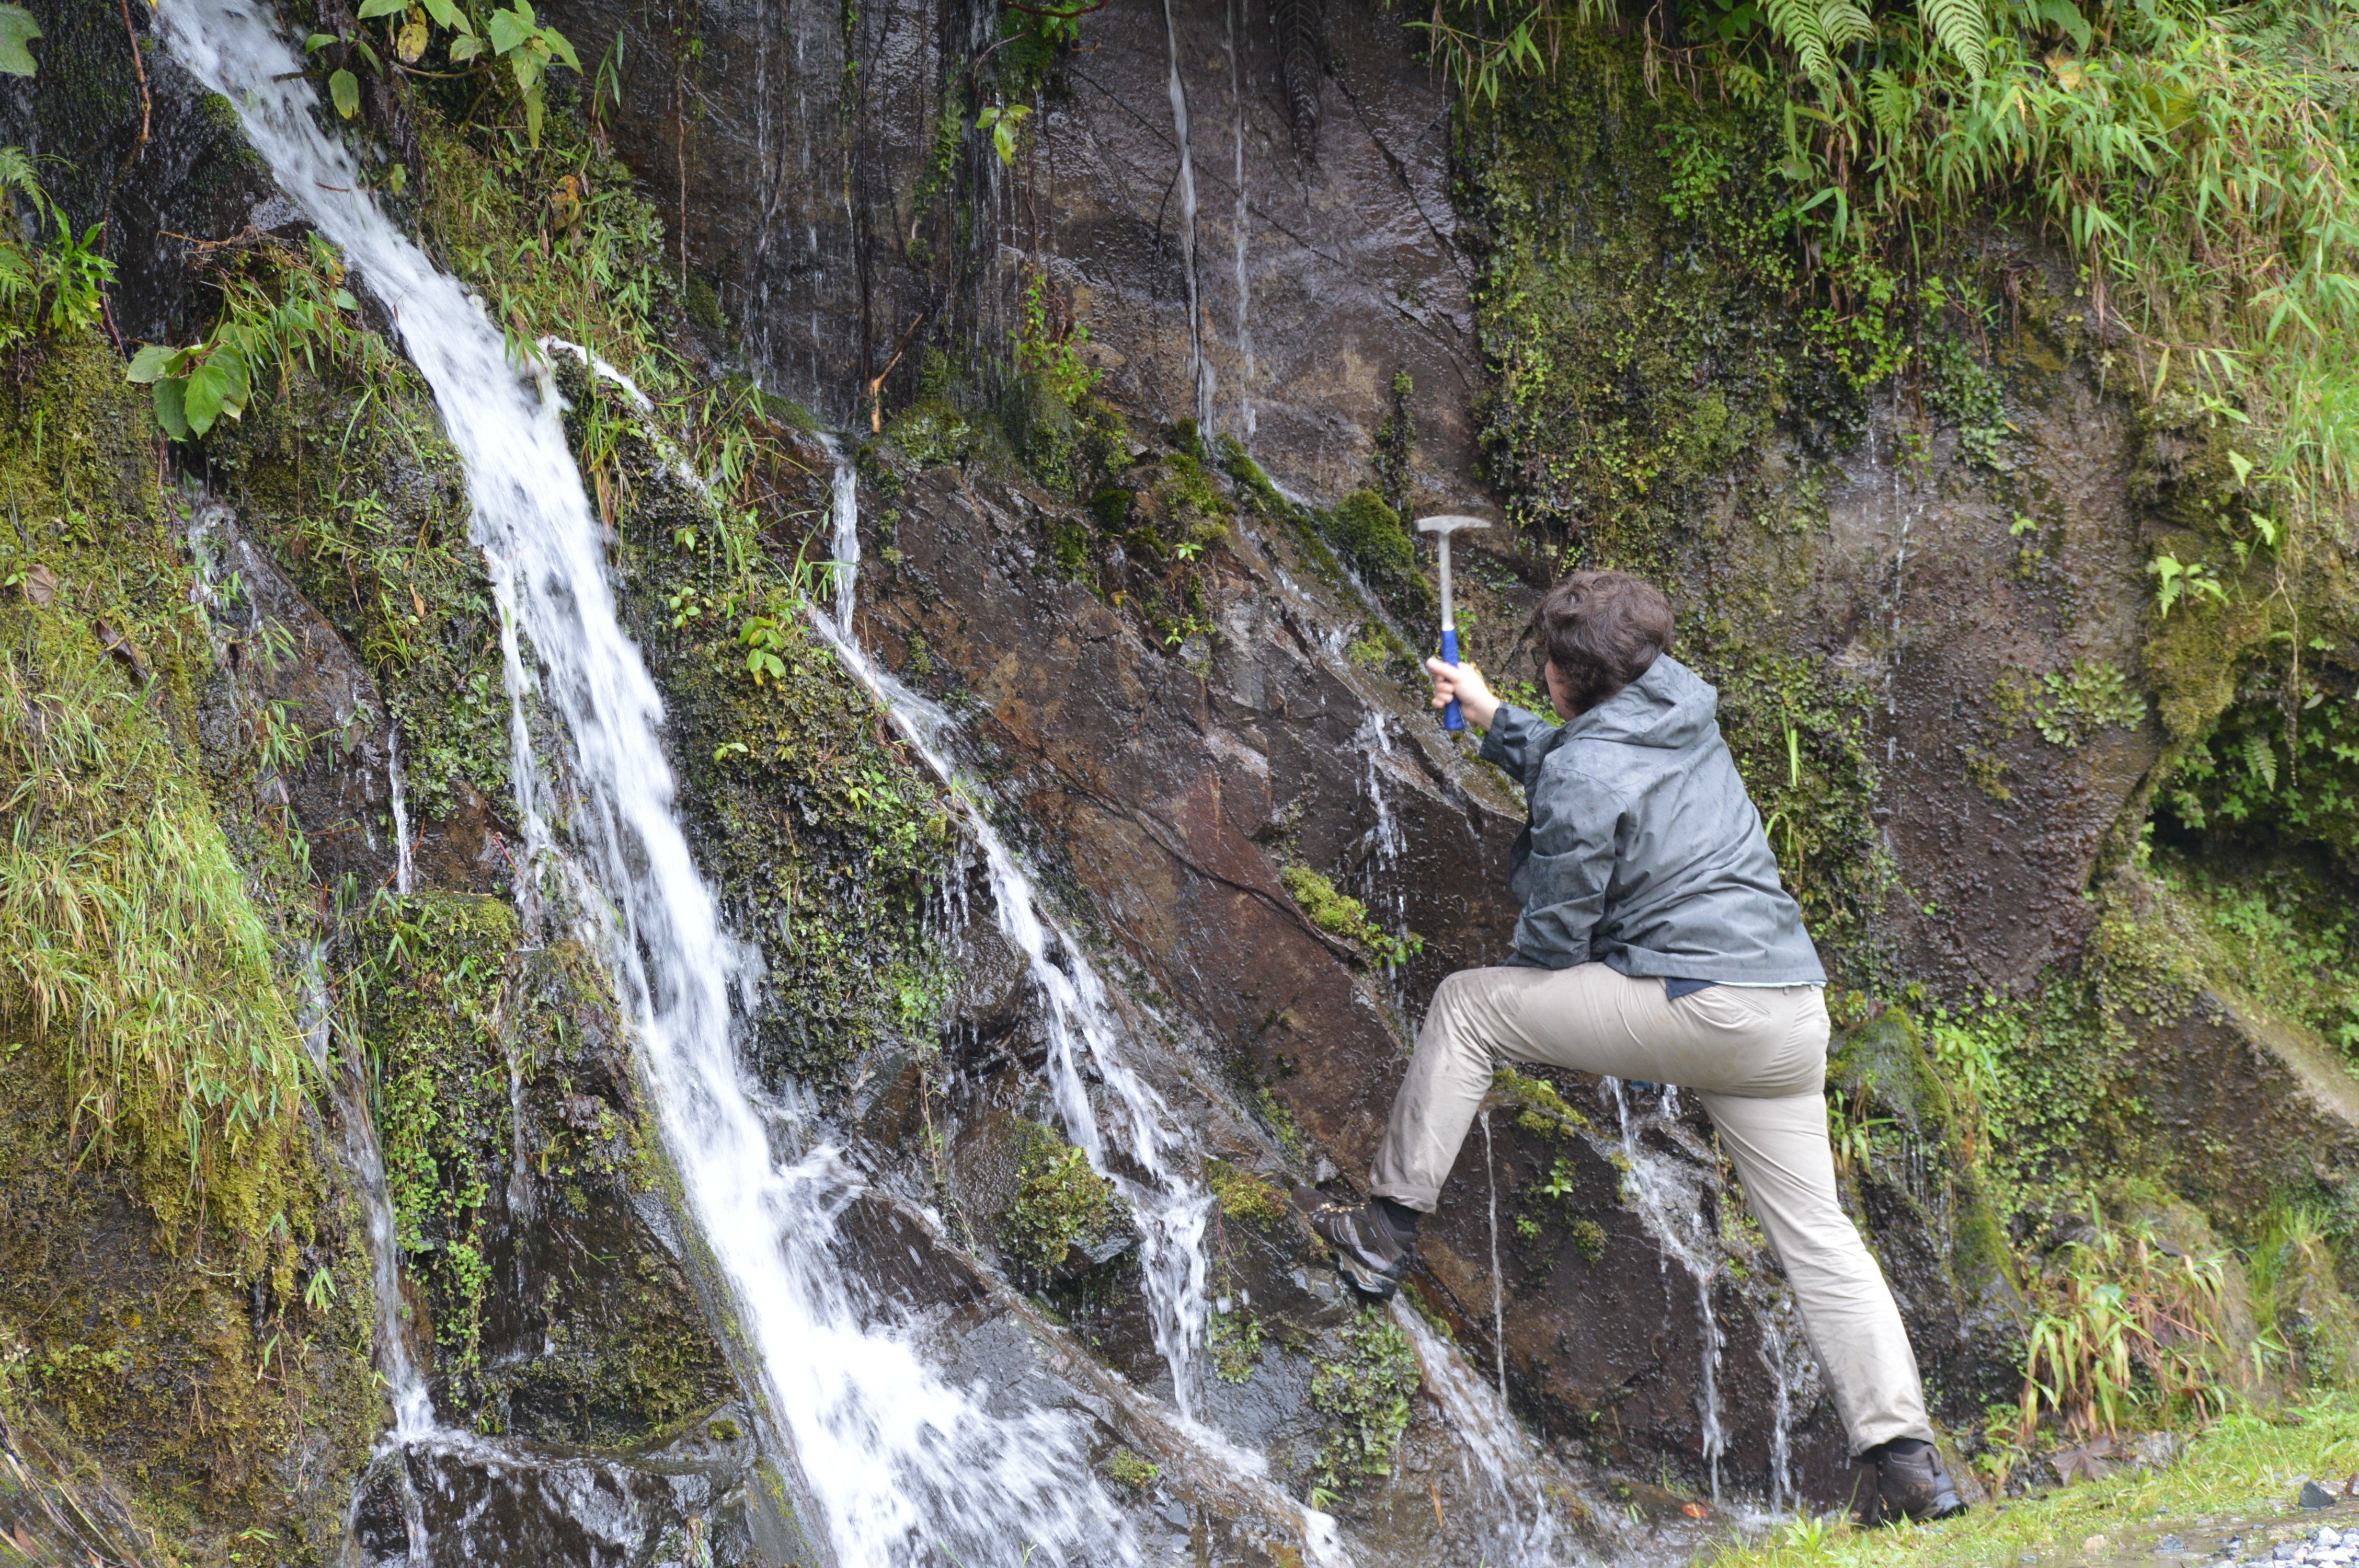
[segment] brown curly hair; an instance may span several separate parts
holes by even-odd
[[[1674,628],[1671,608],[1661,591],[1639,578],[1615,570],[1583,570],[1568,575],[1550,589],[1532,613],[1529,628],[1540,657],[1556,667],[1577,713],[1588,711],[1642,676],[1672,643]]]

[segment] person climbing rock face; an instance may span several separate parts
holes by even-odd
[[[1619,571],[1580,571],[1554,585],[1533,614],[1532,629],[1558,727],[1497,698],[1475,667],[1428,660],[1437,709],[1456,698],[1468,723],[1486,732],[1480,754],[1524,785],[1529,818],[1513,850],[1511,885],[1522,906],[1506,964],[1451,974],[1436,990],[1374,1163],[1368,1204],[1336,1202],[1310,1188],[1296,1196],[1351,1285],[1375,1299],[1389,1298],[1414,1260],[1420,1216],[1431,1212],[1499,1063],[1531,1063],[1696,1090],[1788,1278],[1856,1458],[1875,1465],[1879,1517],[1926,1520],[1964,1509],[1934,1447],[1914,1355],[1889,1287],[1838,1201],[1822,1091],[1830,1031],[1822,968],[1717,724],[1715,689],[1669,654],[1674,623],[1668,601],[1651,584]]]

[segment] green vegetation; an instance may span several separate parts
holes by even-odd
[[[1118,1220],[1118,1202],[1112,1182],[1091,1170],[1084,1152],[1069,1144],[1053,1128],[1034,1123],[1028,1133],[1016,1191],[996,1218],[1001,1244],[1017,1268],[1037,1276],[1052,1272],[1076,1246],[1089,1248],[1104,1240]]]
[[[1160,1467],[1127,1446],[1118,1446],[1098,1464],[1101,1472],[1118,1486],[1133,1493],[1142,1492],[1155,1485],[1160,1475]]]
[[[2303,1477],[2344,1476],[2359,1465],[2359,1402],[2337,1393],[2289,1407],[2275,1419],[2246,1413],[2232,1414],[2192,1435],[2185,1456],[2165,1468],[2132,1467],[2000,1509],[1980,1509],[1940,1525],[1900,1530],[1859,1527],[1837,1519],[1799,1519],[1756,1544],[1729,1546],[1708,1559],[1711,1568],[1940,1568],[2104,1550],[2089,1541],[2170,1523],[2174,1517],[2267,1509],[2289,1502]]]
[[[1214,1312],[1206,1336],[1215,1374],[1227,1383],[1242,1385],[1251,1380],[1261,1353],[1264,1329],[1260,1320],[1242,1306],[1228,1312]]]
[[[2294,3],[2259,6],[1961,4],[1723,6],[1688,0],[1666,21],[1690,42],[1680,69],[1648,75],[1661,99],[1743,104],[1776,138],[1774,157],[1744,183],[1768,197],[1758,222],[1836,330],[1838,361],[1857,384],[1881,380],[1906,363],[1913,344],[1870,350],[1892,315],[1938,319],[1953,300],[1949,283],[1924,262],[1992,209],[2058,233],[2082,263],[2089,315],[2125,333],[2138,382],[2157,399],[2174,389],[2255,455],[2240,461],[2298,516],[2359,489],[2359,433],[2348,361],[2334,351],[2359,319],[2352,272],[2359,205],[2352,177],[2350,103],[2329,81],[2349,21],[2339,7]],[[1612,14],[1591,0],[1533,0],[1510,6],[1447,6],[1425,25],[1435,58],[1468,86],[1473,120],[1526,114],[1535,94],[1584,73],[1581,33]],[[1719,150],[1673,138],[1690,193],[1716,189]]]
[[[1374,925],[1361,901],[1338,892],[1327,878],[1306,866],[1289,865],[1281,869],[1280,880],[1314,925],[1323,932],[1360,946],[1386,968],[1397,968],[1422,952],[1423,939],[1410,932],[1396,937]]]
[[[1205,1161],[1205,1178],[1224,1217],[1263,1229],[1283,1222],[1290,1212],[1289,1205],[1277,1189],[1252,1173],[1214,1158]]]
[[[1311,1404],[1332,1422],[1314,1467],[1321,1486],[1338,1491],[1391,1474],[1397,1445],[1411,1415],[1411,1402],[1421,1384],[1420,1368],[1405,1333],[1378,1308],[1370,1307],[1336,1333],[1336,1354],[1317,1357],[1310,1394]]]
[[[2003,721],[2013,727],[2028,721],[2049,744],[2068,749],[2078,747],[2104,726],[2134,729],[2145,722],[2147,711],[2145,698],[2131,688],[2122,670],[2111,664],[2082,660],[2066,671],[2048,673],[2035,679],[2013,671],[2003,676],[1993,695]]]

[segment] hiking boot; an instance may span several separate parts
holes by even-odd
[[[1405,1231],[1375,1204],[1331,1199],[1312,1187],[1296,1189],[1292,1199],[1316,1234],[1333,1249],[1339,1274],[1357,1292],[1378,1303],[1392,1298],[1414,1260],[1418,1238],[1413,1224]]]
[[[1948,1519],[1967,1511],[1932,1443],[1902,1437],[1882,1444],[1862,1456],[1874,1462],[1876,1473],[1876,1521],[1888,1524],[1901,1521],[1922,1522]]]

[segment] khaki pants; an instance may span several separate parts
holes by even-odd
[[[1373,1169],[1373,1193],[1430,1213],[1500,1061],[1516,1061],[1677,1085],[1697,1091],[1796,1294],[1806,1331],[1833,1394],[1854,1454],[1896,1437],[1931,1439],[1915,1358],[1888,1285],[1838,1200],[1822,1093],[1829,1022],[1819,987],[1712,987],[1669,1001],[1659,979],[1627,978],[1600,963],[1556,970],[1496,967],[1452,973],[1437,990]]]

